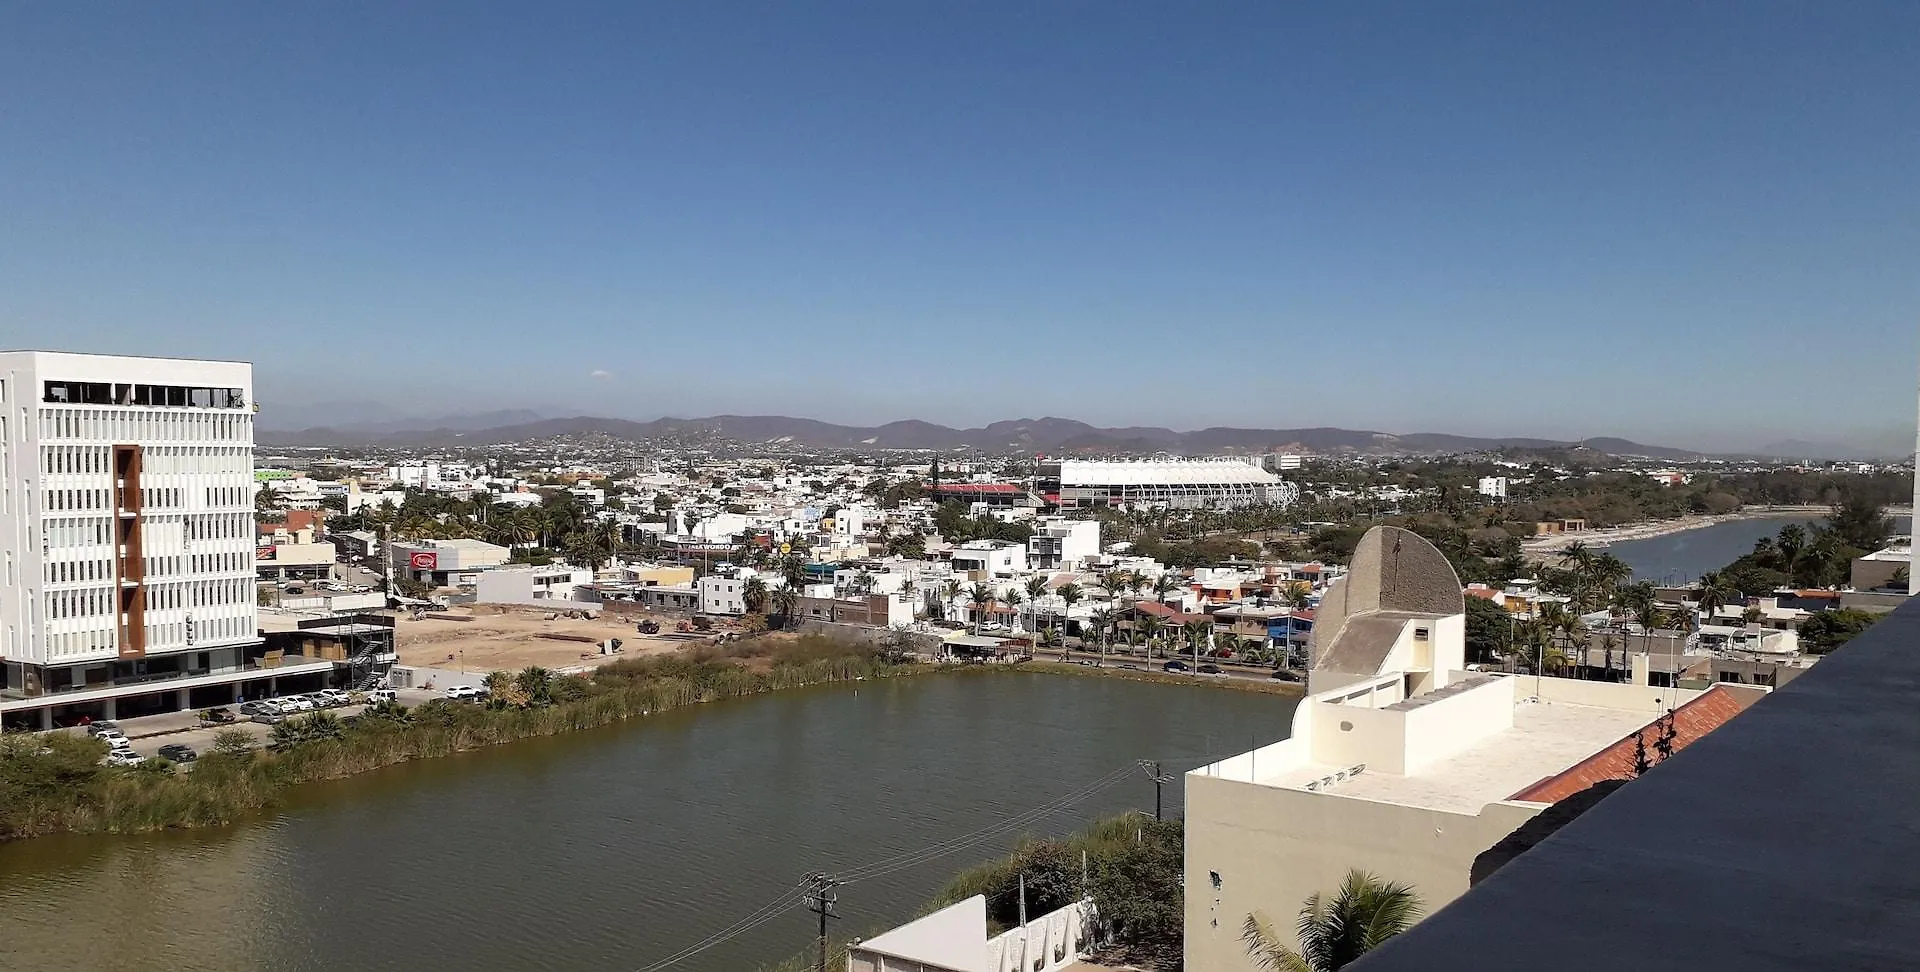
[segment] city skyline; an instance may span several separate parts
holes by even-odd
[[[787,9],[721,5],[674,11],[583,4],[564,17],[450,7],[88,12],[25,7],[0,14],[0,77],[17,96],[0,120],[0,327],[8,346],[251,359],[270,409],[373,410],[392,420],[504,409],[649,420],[663,415],[781,414],[863,425],[913,418],[959,426],[1049,414],[1105,425],[1316,427],[1571,439],[1600,435],[1719,452],[1803,439],[1899,455],[1912,444],[1920,203],[1910,191],[1920,135],[1887,122],[1920,77],[1902,42],[1920,22],[1914,7],[1882,2],[1838,9],[1627,5],[1589,12],[1502,5],[1471,11],[1305,11],[1229,5],[1173,15],[1149,8]]]

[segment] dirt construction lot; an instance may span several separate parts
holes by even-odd
[[[444,613],[473,619],[462,621],[439,618],[400,619],[395,633],[400,665],[459,668],[470,670],[517,670],[534,665],[553,669],[602,664],[613,660],[672,652],[705,640],[705,636],[662,634],[648,637],[637,632],[634,621],[613,618],[545,620],[545,613],[535,610],[499,610],[482,606],[477,613],[460,608]],[[598,654],[598,643],[610,638],[622,639],[621,653],[609,657]],[[591,642],[542,638],[540,634],[585,635]],[[671,621],[662,621],[663,629],[672,629]]]

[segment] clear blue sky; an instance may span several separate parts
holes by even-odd
[[[914,417],[954,424],[1054,413],[1103,424],[1306,426],[1567,436],[1617,434],[1680,445],[1743,446],[1788,437],[1911,444],[1920,326],[1920,3],[1201,3],[700,3],[673,4],[8,4],[0,13],[0,345],[254,359],[267,405],[361,401],[420,416],[516,407],[636,417],[775,411],[859,423]]]

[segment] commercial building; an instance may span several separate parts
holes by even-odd
[[[33,728],[85,718],[110,718],[232,701],[243,682],[261,677],[255,582],[252,373],[247,363],[26,351],[0,353],[0,646],[6,676],[0,706],[8,725]]]
[[[1477,491],[1480,495],[1498,499],[1508,499],[1509,481],[1508,477],[1500,476],[1492,477],[1484,477],[1478,480]]]
[[[1764,689],[1720,685],[1706,691],[1528,676],[1487,675],[1464,670],[1464,603],[1455,574],[1439,551],[1410,531],[1378,526],[1361,539],[1348,575],[1323,599],[1310,647],[1309,694],[1294,712],[1289,737],[1186,774],[1185,967],[1196,972],[1236,972],[1248,966],[1241,931],[1249,914],[1263,913],[1280,925],[1312,894],[1332,891],[1352,868],[1414,886],[1430,914],[1467,891],[1477,858],[1551,805],[1604,781],[1635,774],[1634,752],[1657,752],[1663,734],[1676,751],[1712,731],[1764,695]]]
[[[330,541],[316,540],[312,527],[304,527],[291,530],[282,525],[260,535],[254,549],[258,578],[263,581],[288,580],[316,580],[331,577],[339,549]]]
[[[539,566],[524,564],[500,566],[478,572],[474,577],[475,603],[498,604],[529,604],[542,605],[551,602],[572,602],[585,599],[580,592],[594,583],[593,573],[588,569],[560,563]]]
[[[1038,471],[1038,489],[1048,502],[1063,508],[1084,508],[1108,506],[1161,507],[1180,509],[1225,508],[1263,504],[1289,504],[1298,498],[1298,488],[1257,465],[1236,459],[1158,459],[1150,460],[1058,460],[1041,462]]]
[[[391,575],[428,583],[436,587],[454,586],[472,583],[481,571],[507,564],[511,554],[509,548],[470,538],[445,540],[424,540],[408,542],[392,542],[388,544]]]

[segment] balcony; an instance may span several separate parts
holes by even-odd
[[[1723,727],[1634,780],[1497,870],[1452,904],[1349,968],[1357,972],[1457,972],[1548,967],[1571,972],[1738,970],[1742,972],[1920,968],[1920,829],[1912,821],[1920,796],[1920,722],[1914,705],[1920,682],[1920,603],[1911,602]]]

